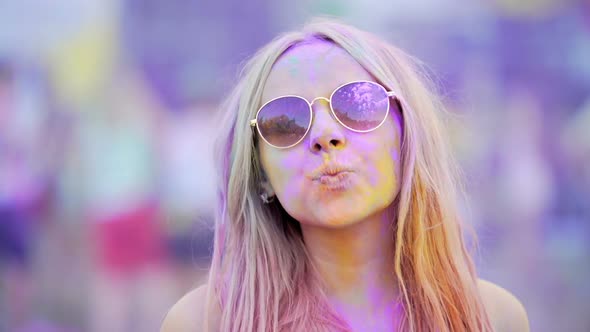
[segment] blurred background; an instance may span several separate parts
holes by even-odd
[[[0,0],[0,331],[156,331],[168,308],[184,293],[203,282],[209,265],[215,173],[211,157],[215,109],[234,82],[241,62],[280,32],[297,27],[316,14],[332,15],[382,37],[426,62],[454,119],[450,123],[455,152],[465,172],[469,199],[464,206],[479,235],[480,250],[477,262],[481,276],[510,290],[526,306],[533,331],[590,331],[587,303],[590,299],[590,39],[590,5],[589,1],[539,0],[434,0],[412,1],[370,0],[239,1],[235,0],[104,0],[20,1]]]

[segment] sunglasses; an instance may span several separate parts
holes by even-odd
[[[250,121],[250,125],[257,128],[259,135],[270,145],[276,148],[283,149],[292,147],[302,141],[311,127],[313,116],[312,105],[317,99],[322,99],[328,102],[334,118],[343,126],[352,131],[361,133],[373,131],[381,126],[385,121],[389,113],[390,105],[390,97],[394,97],[395,102],[393,106],[401,108],[394,93],[385,89],[382,85],[369,81],[355,81],[341,85],[333,91],[329,99],[322,97],[315,98],[311,103],[301,96],[293,95],[280,96],[265,103],[258,111],[255,119]]]

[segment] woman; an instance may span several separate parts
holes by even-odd
[[[184,297],[169,312],[162,326],[163,331],[528,331],[528,322],[525,310],[514,296],[497,286],[478,279],[464,242],[455,197],[455,173],[439,117],[442,107],[423,81],[410,57],[388,44],[367,33],[337,22],[322,20],[306,25],[302,31],[284,34],[261,49],[247,64],[239,82],[223,107],[225,125],[219,142],[221,179],[219,215],[216,224],[214,249],[209,281]]]

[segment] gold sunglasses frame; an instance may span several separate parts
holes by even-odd
[[[401,111],[401,102],[394,92],[388,90],[382,85],[376,82],[363,80],[358,80],[345,83],[334,89],[329,98],[321,97],[316,97],[310,102],[304,97],[297,95],[284,95],[272,99],[263,104],[258,110],[254,119],[250,120],[250,127],[256,127],[258,134],[266,143],[275,148],[280,149],[285,149],[290,148],[300,143],[304,139],[311,128],[314,116],[312,106],[316,100],[325,100],[329,104],[332,116],[342,126],[354,132],[364,133],[373,131],[379,128],[386,120],[389,115],[389,110],[391,106],[390,97],[393,97]],[[387,96],[387,109],[385,115],[380,123],[374,128],[367,130],[358,130],[351,128],[343,123],[336,114],[332,106],[332,97],[337,91],[343,87],[355,83],[369,83],[377,86],[385,92]],[[305,132],[299,140],[292,144],[285,147],[277,146],[267,141],[260,131],[257,120],[260,112],[265,106],[274,101],[286,97],[295,97],[303,100],[307,103],[310,114],[310,119]]]

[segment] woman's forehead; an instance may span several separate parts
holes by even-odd
[[[297,45],[290,49],[282,55],[273,66],[264,88],[263,102],[279,96],[294,94],[302,96],[309,100],[319,96],[328,97],[333,90],[344,83],[357,80],[373,80],[371,76],[357,61],[344,50],[331,42],[318,40],[313,42]]]

